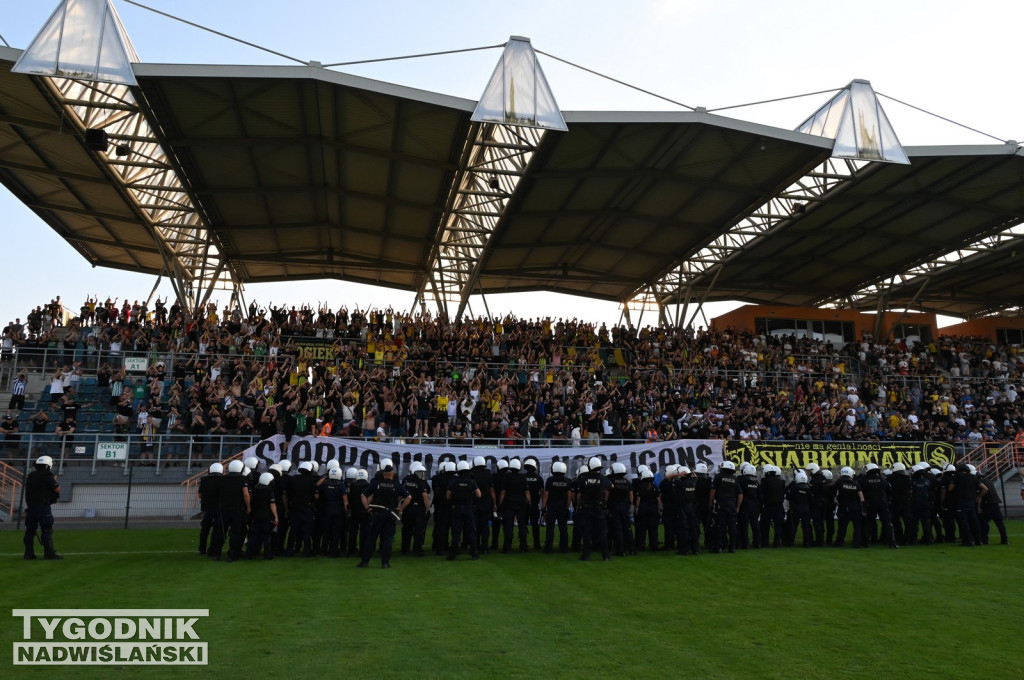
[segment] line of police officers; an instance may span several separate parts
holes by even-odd
[[[842,546],[851,525],[855,549],[879,542],[894,548],[915,543],[954,542],[958,531],[963,545],[987,544],[989,522],[995,522],[1003,544],[1008,543],[998,496],[971,465],[947,465],[944,471],[921,462],[908,471],[900,462],[884,472],[871,462],[858,475],[845,466],[838,477],[814,464],[795,470],[789,482],[777,466],[765,465],[760,476],[750,463],[723,462],[713,477],[704,462],[690,468],[671,464],[658,481],[650,468],[642,465],[632,481],[621,462],[604,471],[601,457],[591,457],[571,479],[564,462],[552,462],[550,477],[542,478],[536,458],[499,460],[494,472],[483,456],[472,461],[444,462],[428,482],[424,464],[415,461],[401,480],[391,459],[384,459],[372,480],[365,469],[344,470],[332,459],[318,475],[312,462],[300,463],[294,475],[287,459],[272,465],[260,475],[258,458],[230,461],[227,472],[216,462],[198,486],[203,513],[198,552],[219,560],[227,543],[227,561],[260,556],[360,556],[359,567],[366,567],[378,549],[382,567],[388,568],[399,521],[401,554],[423,557],[429,518],[433,518],[432,551],[453,561],[463,549],[474,559],[491,551],[512,552],[514,541],[520,553],[532,548],[553,553],[557,534],[559,552],[579,551],[584,561],[597,549],[604,560],[648,549],[698,555],[702,547],[713,552],[794,545],[800,533],[803,547]]]

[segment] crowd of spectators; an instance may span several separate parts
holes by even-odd
[[[942,338],[926,343],[856,341],[841,348],[809,338],[763,336],[744,331],[598,325],[575,319],[476,318],[454,323],[425,313],[411,315],[387,309],[280,307],[217,310],[212,303],[195,315],[157,298],[155,305],[89,297],[73,316],[56,299],[3,328],[3,361],[18,367],[12,386],[32,371],[45,371],[48,389],[32,422],[40,431],[73,432],[82,411],[103,412],[104,428],[120,433],[260,436],[326,434],[337,436],[518,440],[574,445],[606,441],[705,438],[785,440],[935,440],[963,442],[1013,439],[1024,420],[1017,402],[1024,352],[979,338]],[[142,356],[149,360],[144,374],[126,370],[125,357]],[[96,384],[92,402],[79,402],[79,382],[87,379]],[[24,387],[20,404],[12,388],[11,410],[24,407]]]

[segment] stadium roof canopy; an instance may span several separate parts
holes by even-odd
[[[905,149],[910,165],[833,159],[831,139],[717,116],[703,112],[564,112],[568,132],[540,131],[471,121],[476,102],[336,73],[316,65],[288,67],[133,64],[136,85],[110,85],[12,73],[21,51],[0,47],[0,181],[93,264],[169,276],[183,297],[199,304],[215,285],[332,277],[420,292],[420,299],[461,308],[470,294],[546,290],[617,301],[650,295],[664,306],[714,299],[797,305],[837,305],[867,309],[908,307],[967,317],[1019,306],[1024,302],[1024,268],[1014,266],[1024,215],[1024,159],[1016,144]]]

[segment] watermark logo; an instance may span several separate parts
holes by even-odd
[[[12,609],[12,615],[23,620],[23,640],[13,644],[13,665],[208,665],[207,643],[201,641],[196,627],[201,619],[209,616],[209,609]]]

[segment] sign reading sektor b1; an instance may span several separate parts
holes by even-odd
[[[902,461],[908,468],[921,461],[940,466],[955,462],[955,450],[952,444],[945,442],[849,442],[805,441],[801,442],[727,441],[725,445],[725,458],[736,463],[747,461],[758,467],[769,464],[784,468],[803,468],[813,462],[824,468],[838,468],[844,466],[858,468],[870,462],[885,468]]]

